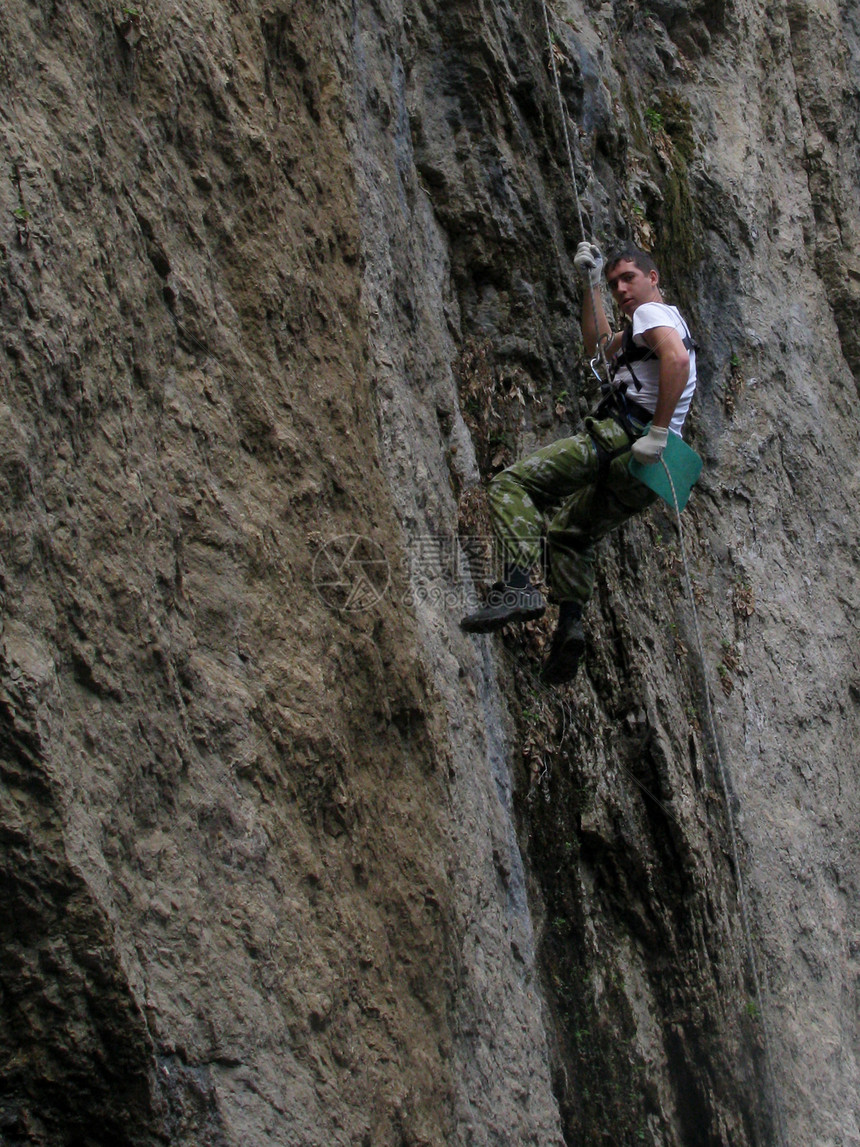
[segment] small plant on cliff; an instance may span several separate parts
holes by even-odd
[[[114,22],[118,33],[129,48],[133,49],[143,40],[147,38],[144,12],[136,6],[121,6],[114,16]]]
[[[32,238],[30,228],[31,215],[22,205],[12,211],[17,225],[17,236],[19,244],[28,249],[32,247]]]
[[[747,618],[751,616],[755,613],[755,600],[753,588],[747,583],[739,580],[735,585],[733,591],[733,599],[732,603],[734,613],[738,616]]]

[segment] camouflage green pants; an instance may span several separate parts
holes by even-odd
[[[625,451],[612,460],[598,482],[600,465],[597,451],[590,435],[586,431],[546,446],[497,475],[490,484],[488,494],[494,527],[503,547],[506,560],[528,569],[540,561],[542,533],[546,531],[548,558],[547,578],[554,600],[587,603],[594,587],[594,543],[657,499],[655,494],[632,476],[627,469],[631,439],[616,421],[587,418],[584,422],[607,452]]]

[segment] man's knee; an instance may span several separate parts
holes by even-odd
[[[491,506],[502,505],[509,495],[522,496],[522,487],[516,475],[512,472],[513,467],[496,474],[490,481],[487,488],[487,495]]]

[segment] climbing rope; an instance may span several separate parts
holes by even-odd
[[[547,4],[546,0],[542,0],[544,20],[546,29],[548,50],[552,73],[556,90],[562,126],[578,218],[581,237],[585,241],[586,235],[583,213],[576,178],[576,172],[571,142],[567,124],[567,116],[562,95],[555,57]]]
[[[543,13],[546,32],[548,53],[556,92],[565,145],[578,220],[581,239],[585,242],[587,238],[581,201],[576,178],[576,170],[565,108],[556,62],[547,4],[547,0],[542,0]],[[607,387],[612,387],[611,371],[605,354],[605,345],[608,336],[597,335],[597,354],[604,372]],[[592,306],[596,326],[597,312],[598,288],[596,284],[590,283],[592,295]],[[592,363],[592,370],[598,374]]]
[[[692,614],[694,631],[703,680],[703,690],[708,728],[721,781],[728,818],[730,841],[748,960],[753,980],[756,1006],[761,1023],[772,1109],[779,1147],[786,1147],[781,1106],[778,1096],[771,1047],[771,1041],[752,936],[750,916],[742,871],[732,803],[732,796],[729,772],[720,748],[710,689],[707,677],[704,647],[685,544],[681,513],[671,472],[665,460],[661,458],[661,463],[668,479],[674,504],[685,583]]]

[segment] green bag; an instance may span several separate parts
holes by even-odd
[[[676,434],[670,431],[666,446],[663,451],[661,462],[649,465],[642,465],[631,458],[628,468],[630,473],[664,500],[670,508],[675,508],[675,501],[672,491],[672,483],[677,499],[677,508],[680,512],[686,505],[692,488],[700,474],[704,464],[701,457]],[[671,484],[662,463],[665,462],[673,480]]]

